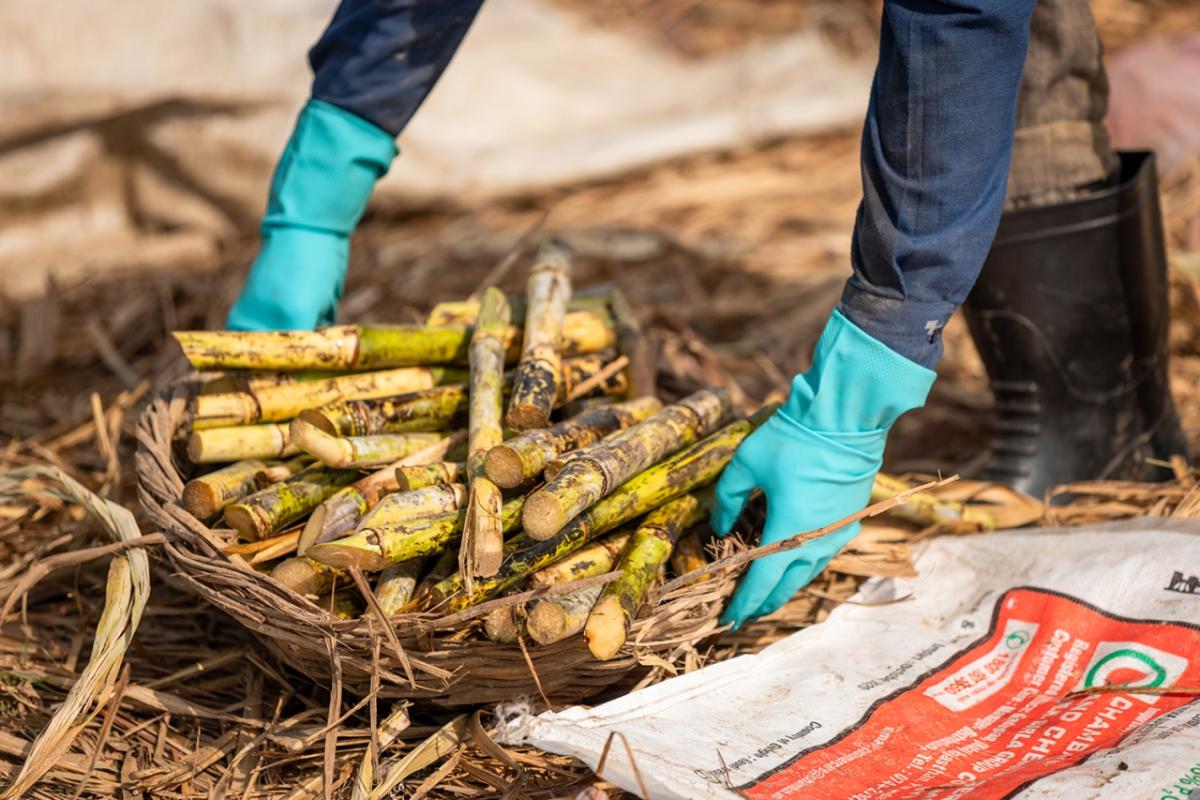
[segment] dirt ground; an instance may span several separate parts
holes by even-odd
[[[579,286],[609,280],[626,291],[653,337],[664,395],[675,396],[701,385],[726,385],[744,410],[781,395],[790,376],[801,369],[847,274],[850,228],[859,194],[855,130],[672,161],[603,180],[477,206],[374,207],[353,242],[353,261],[341,315],[348,321],[416,322],[435,301],[469,294],[531,227],[567,237],[580,256]],[[158,561],[151,599],[113,693],[100,698],[65,749],[38,753],[49,770],[30,797],[319,797],[327,769],[344,797],[365,747],[375,708],[330,707],[327,690],[280,665],[244,630],[174,586]],[[174,329],[220,326],[255,250],[252,235],[223,240],[216,252],[95,274],[57,286],[36,300],[0,300],[0,470],[53,464],[102,497],[137,511],[134,428],[142,405],[183,369],[165,334]],[[0,619],[0,786],[14,779],[38,735],[84,670],[103,603],[110,552],[76,560],[71,554],[108,541],[96,524],[34,481],[22,483],[33,495],[15,501],[12,487],[1,486],[0,599],[16,602]],[[669,41],[684,54],[705,54],[772,29],[818,24],[849,48],[870,48],[874,3],[796,5],[782,0],[727,3],[610,1],[586,5],[598,23],[635,28]],[[973,475],[986,455],[990,395],[961,319],[947,329],[947,355],[929,405],[901,421],[886,458],[889,471]],[[603,791],[581,764],[531,751],[504,750],[478,733],[454,756],[415,772],[403,783],[408,797],[570,797],[590,787]],[[1200,164],[1200,159],[1163,181],[1163,201],[1173,274],[1172,376],[1183,422],[1194,450],[1200,443]],[[1200,14],[1191,3],[1102,1],[1095,5],[1106,40],[1115,49],[1185,22],[1200,30]],[[854,579],[833,574],[803,604],[702,655],[710,659],[760,645],[815,619],[853,588]],[[1149,489],[1115,490],[1089,513],[1102,517],[1167,511],[1175,507]],[[450,718],[416,712],[400,743],[414,749]],[[328,759],[325,720],[349,709]],[[50,566],[38,582],[23,582],[38,561]],[[524,279],[515,269],[500,284],[514,290]],[[490,725],[487,709],[476,714],[479,731]]]

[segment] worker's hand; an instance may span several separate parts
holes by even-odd
[[[304,330],[333,322],[344,281],[349,252],[348,238],[360,220],[375,183],[387,170],[397,152],[392,135],[365,120],[328,103],[310,99],[303,110],[277,166],[271,186],[267,212],[261,227],[262,246],[240,295],[229,315],[226,326],[234,330]]]
[[[767,499],[767,516],[760,544],[769,544],[825,526],[866,507],[874,477],[880,467],[888,430],[900,414],[923,404],[936,374],[897,354],[835,311],[818,342],[811,370],[794,378],[788,401],[742,444],[718,483],[712,524],[717,535],[728,535],[752,492],[760,488]],[[737,627],[747,620],[774,612],[817,576],[859,530],[857,522],[794,549],[758,559],[751,564],[722,615],[722,622]]]

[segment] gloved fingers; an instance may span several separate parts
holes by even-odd
[[[722,624],[733,624],[735,629],[739,627],[747,620],[755,616],[757,610],[772,591],[786,570],[790,561],[790,554],[783,553],[758,559],[752,563],[740,580],[737,588],[724,609],[720,620]]]
[[[809,542],[797,549],[786,553],[792,556],[792,563],[759,609],[755,612],[754,616],[765,616],[777,610],[791,600],[800,589],[812,582],[825,568],[829,562],[857,533],[860,528],[860,523],[855,523]],[[786,532],[780,535],[780,539],[785,538]]]
[[[755,612],[754,617],[766,616],[776,611],[788,602],[804,587],[820,574],[824,564],[828,563],[828,557],[814,561],[811,557],[792,562],[775,587]],[[801,551],[808,549],[807,544]]]
[[[757,481],[755,475],[744,463],[739,451],[725,470],[717,484],[715,493],[716,499],[711,517],[711,524],[715,535],[723,537],[730,532],[741,513],[750,495],[757,487]]]

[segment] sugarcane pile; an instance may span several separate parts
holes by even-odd
[[[422,325],[342,325],[309,332],[177,332],[174,337],[205,382],[194,400],[187,454],[199,470],[218,467],[187,482],[181,503],[194,517],[237,532],[226,551],[339,617],[426,611],[449,615],[509,592],[582,580],[586,588],[547,595],[529,605],[495,609],[478,628],[495,641],[512,642],[520,635],[544,645],[583,632],[596,659],[615,657],[652,586],[669,569],[681,576],[706,563],[695,528],[708,517],[712,484],[758,419],[732,419],[727,392],[709,387],[668,405],[654,395],[654,364],[633,313],[617,290],[571,292],[572,252],[551,240],[541,245],[531,266],[525,299],[513,303],[494,286],[467,300],[439,304]],[[608,575],[607,583],[582,579]]]

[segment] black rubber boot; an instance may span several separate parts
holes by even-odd
[[[1168,304],[1166,262],[1153,154],[1124,153],[1117,185],[1066,203],[1005,214],[985,266],[964,307],[970,330],[988,373],[995,399],[995,425],[991,460],[984,476],[1038,496],[1054,485],[1089,479],[1169,479],[1170,472],[1145,461],[1188,452],[1168,386]]]

